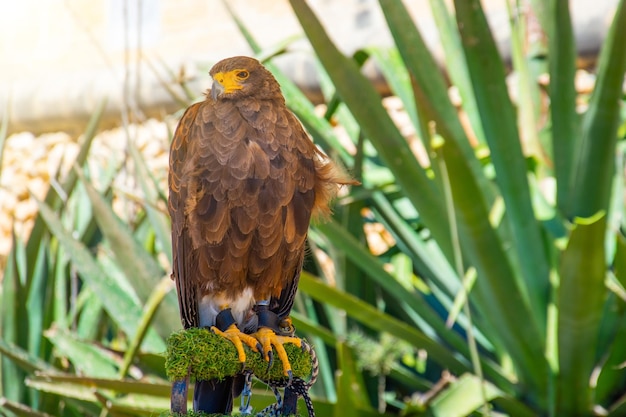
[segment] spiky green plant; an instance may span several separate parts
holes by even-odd
[[[328,111],[320,118],[304,95],[271,62],[272,53],[261,50],[245,27],[239,24],[255,52],[264,59],[280,82],[288,102],[319,145],[341,162],[364,184],[339,200],[333,220],[310,229],[311,253],[292,315],[299,334],[313,342],[320,361],[320,379],[313,389],[317,415],[357,416],[402,415],[464,416],[478,413],[517,416],[590,416],[598,412],[617,417],[626,411],[626,308],[626,239],[623,234],[623,139],[626,133],[622,85],[626,63],[626,40],[619,32],[626,24],[626,3],[621,0],[598,62],[596,88],[580,114],[574,85],[575,49],[567,0],[533,1],[532,6],[546,34],[547,64],[523,53],[523,21],[517,16],[512,25],[513,71],[518,75],[520,95],[514,104],[505,85],[505,69],[497,53],[478,0],[456,0],[455,18],[440,0],[430,0],[445,49],[448,78],[444,78],[400,0],[379,0],[396,44],[391,49],[367,48],[348,58],[337,51],[304,0],[290,1],[317,56]],[[170,258],[168,216],[157,208],[166,196],[129,140],[129,150],[143,194],[138,216],[126,225],[111,208],[113,171],[103,169],[97,190],[85,163],[99,116],[97,111],[83,138],[82,150],[67,178],[58,178],[64,200],[53,189],[40,205],[40,215],[27,243],[17,237],[2,281],[0,412],[10,416],[156,415],[169,408],[169,388],[164,369],[165,338],[179,327],[174,293],[159,256]],[[428,165],[421,165],[383,107],[380,96],[358,70],[367,59],[376,61],[395,94],[399,97],[428,155]],[[382,376],[361,372],[362,352],[382,334],[415,347],[399,358],[381,360]],[[363,230],[365,222],[381,222],[396,240],[387,252],[375,257],[368,249]],[[541,90],[535,76],[543,63],[551,77],[547,92],[551,104],[547,118],[539,117]],[[464,125],[448,96],[449,80],[458,88],[470,126]],[[330,121],[342,124],[358,151],[353,156],[342,147]],[[252,403],[257,410],[273,401],[273,396],[256,389]],[[317,258],[321,252],[334,261],[335,273],[328,277]],[[346,342],[345,335],[356,329],[365,338]],[[542,191],[541,184],[556,183],[556,193]],[[469,144],[469,134],[477,138],[477,148]]]
[[[351,137],[361,153],[345,163],[359,168],[363,189],[354,194],[395,237],[397,244],[376,260],[348,232],[353,219],[342,228],[338,222],[316,227],[347,261],[347,266],[361,270],[359,287],[376,287],[375,296],[355,291],[352,275],[338,279],[347,291],[356,294],[391,321],[405,327],[389,332],[429,352],[429,367],[449,369],[453,374],[474,374],[479,378],[443,389],[425,409],[436,415],[454,409],[453,415],[466,415],[476,410],[486,414],[493,408],[511,415],[551,415],[586,416],[602,410],[612,416],[624,413],[626,388],[624,315],[623,236],[623,171],[624,95],[622,88],[626,66],[626,39],[620,34],[626,19],[626,4],[621,0],[598,59],[596,85],[583,113],[577,112],[575,84],[575,48],[567,1],[533,2],[547,39],[548,97],[551,103],[545,124],[539,116],[541,91],[532,57],[523,55],[523,19],[512,19],[513,70],[518,76],[519,99],[513,104],[506,83],[506,72],[478,0],[457,0],[453,17],[442,1],[431,1],[444,44],[449,79],[459,88],[470,126],[464,126],[448,95],[448,84],[401,1],[379,0],[396,46],[388,51],[368,49],[350,59],[337,50],[304,0],[290,1],[330,82],[327,96],[333,105],[326,118],[335,117],[348,126],[356,126]],[[364,53],[374,59],[403,103],[428,155],[430,164],[422,167],[381,104],[380,96],[358,70]],[[375,320],[344,300],[349,295],[305,278],[302,290],[317,300],[346,310],[348,316],[366,327],[382,330]],[[401,251],[414,266],[391,275],[381,267]],[[425,292],[414,285],[413,272],[428,285]],[[540,184],[555,183],[557,192],[542,191]],[[457,317],[454,330],[445,326],[448,315]],[[469,134],[477,136],[479,147],[470,146]],[[483,401],[469,401],[471,388]],[[459,309],[467,297],[469,304]]]

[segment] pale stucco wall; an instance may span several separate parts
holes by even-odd
[[[119,114],[123,96],[128,93],[139,100],[147,114],[162,114],[177,107],[146,63],[162,60],[175,71],[184,67],[191,78],[198,74],[196,89],[203,88],[203,75],[210,64],[222,57],[251,53],[220,0],[29,0],[11,1],[5,0],[0,3],[0,115],[10,106],[10,131],[29,130],[34,131],[68,129],[73,125],[81,126],[103,96],[109,96],[109,115]],[[377,0],[309,0],[310,4],[340,47],[348,53],[364,45],[389,43],[389,37]],[[291,36],[301,34],[301,30],[287,0],[227,0],[264,47],[270,47]],[[601,37],[617,0],[572,0],[577,30],[596,33],[596,38]],[[280,62],[290,75],[301,83],[311,82],[310,72],[301,63],[308,53],[305,44],[301,42],[293,45],[290,53]],[[406,3],[427,41],[434,46],[437,40],[437,32],[429,13],[428,0],[413,0]],[[487,0],[486,5],[498,38],[505,43],[508,33],[508,21],[502,0]],[[206,63],[196,74],[197,62]]]

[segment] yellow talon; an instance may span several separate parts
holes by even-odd
[[[238,353],[238,358],[240,363],[245,364],[246,360],[246,356],[245,352],[243,348],[243,343],[249,346],[254,352],[258,352],[259,341],[253,337],[240,331],[235,324],[232,324],[227,330],[223,331],[214,326],[211,327],[211,331],[227,339],[233,343]]]
[[[261,345],[263,358],[269,362],[271,361],[272,347],[274,347],[283,367],[283,372],[285,376],[290,376],[291,372],[291,366],[288,359],[287,354],[283,346],[286,343],[292,343],[301,348],[301,339],[294,337],[276,335],[272,329],[265,327],[261,327],[253,336],[258,340]]]

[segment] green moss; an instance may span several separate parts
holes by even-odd
[[[185,414],[175,413],[166,412],[159,415],[159,417],[236,417],[241,415],[236,412],[230,415],[216,414],[208,414],[201,412],[189,411]],[[293,415],[287,417],[291,417],[300,417],[298,416],[294,415]]]
[[[188,370],[192,379],[221,379],[225,377],[234,375],[242,371],[234,345],[228,340],[205,329],[197,328],[192,328],[171,334],[167,341],[167,349],[165,366],[167,375],[171,381],[184,379],[187,375]],[[246,368],[250,370],[259,378],[266,380],[279,380],[284,378],[282,364],[276,354],[272,368],[268,371],[268,364],[261,355],[244,346],[246,353]],[[311,355],[292,344],[284,344],[294,376],[306,379],[311,373]]]

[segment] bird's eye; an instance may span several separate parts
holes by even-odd
[[[249,77],[249,72],[244,70],[237,72],[236,76],[241,79],[245,79]]]

